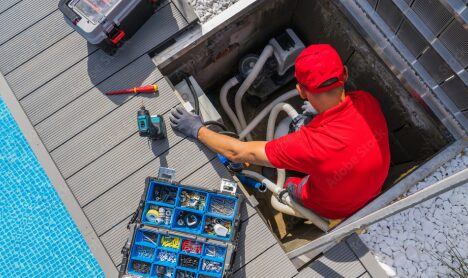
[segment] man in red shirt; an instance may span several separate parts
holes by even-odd
[[[200,117],[189,113],[180,107],[173,111],[170,118],[172,127],[188,136],[198,139],[214,151],[223,155],[235,162],[247,162],[260,165],[297,171],[308,175],[304,178],[290,178],[285,182],[285,187],[293,198],[318,214],[329,219],[341,219],[351,215],[379,194],[388,173],[390,162],[387,125],[377,100],[370,94],[363,91],[345,92],[344,85],[348,78],[347,70],[335,49],[329,45],[310,45],[299,56],[296,61],[296,78],[298,82],[297,88],[299,95],[319,114],[296,132],[269,142],[262,141],[244,142],[212,131],[203,126]]]

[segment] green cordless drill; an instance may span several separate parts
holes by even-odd
[[[155,115],[151,116],[148,110],[147,111],[143,105],[140,109],[137,114],[138,127],[140,136],[142,137],[146,137],[153,140],[158,140],[166,138],[166,131],[165,124],[163,118],[159,115]]]

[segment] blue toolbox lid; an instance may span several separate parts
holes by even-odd
[[[144,204],[141,213],[141,223],[147,225],[172,230],[223,241],[231,241],[235,232],[239,215],[240,199],[235,195],[231,195],[209,191],[193,187],[170,183],[151,178],[148,182],[145,193],[144,200]]]
[[[240,221],[240,205],[244,198],[235,194],[235,185],[226,180],[222,181],[222,188],[226,188],[226,193],[210,191],[191,186],[187,186],[172,182],[173,173],[162,171],[159,178],[146,178],[146,186],[137,212],[129,224],[130,232],[129,240],[123,250],[124,257],[120,274],[127,274],[145,277],[162,277],[169,278],[173,277],[200,278],[228,277],[231,273],[232,265],[236,250]]]

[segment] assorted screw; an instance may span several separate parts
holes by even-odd
[[[204,229],[204,233],[212,235],[217,235],[215,231],[215,225],[218,224],[226,228],[228,231],[227,235],[230,235],[231,231],[231,221],[217,218],[211,217],[207,217],[206,220]]]
[[[145,274],[151,273],[150,272],[150,264],[148,263],[143,262],[139,261],[134,261],[132,265],[133,270],[140,273]]]
[[[166,247],[167,247],[175,249],[179,249],[180,244],[181,240],[179,237],[171,236],[162,236],[161,239],[161,246]]]
[[[155,249],[149,247],[143,246],[136,245],[136,252],[137,256],[151,259],[153,257],[155,250]]]
[[[190,240],[184,240],[182,243],[182,251],[189,253],[196,254],[201,254],[202,250],[202,244],[198,242]]]
[[[177,270],[176,278],[196,278],[196,274],[194,273],[182,270]]]
[[[204,194],[191,191],[183,190],[180,195],[180,201],[181,207],[186,207],[198,210],[203,210],[205,206],[206,200],[206,195]]]
[[[176,253],[170,252],[163,250],[159,251],[159,252],[157,257],[159,261],[163,262],[167,262],[173,264],[175,264],[177,260],[177,258]]]
[[[199,264],[200,259],[199,258],[185,255],[180,255],[179,260],[179,264],[180,266],[190,268],[197,269]]]
[[[177,193],[177,188],[168,187],[164,186],[160,186],[159,188],[155,188],[154,193],[154,197],[155,201],[162,202],[170,204],[175,204]]]
[[[211,257],[220,258],[224,258],[225,249],[222,247],[211,245],[207,245],[206,244],[205,249],[206,256]]]
[[[156,269],[156,277],[164,278],[162,277],[172,278],[173,276],[174,269],[172,268],[167,267],[163,266],[157,266]]]
[[[144,232],[143,234],[143,238],[141,239],[145,242],[148,242],[153,244],[156,245],[157,243],[157,235],[153,233]]]
[[[210,272],[214,272],[218,273],[222,271],[222,264],[218,262],[211,261],[205,260],[203,260],[202,266],[202,270],[205,271]]]
[[[228,216],[232,216],[234,212],[235,204],[235,200],[219,197],[211,197],[208,212],[221,215]]]

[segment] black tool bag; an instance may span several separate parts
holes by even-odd
[[[59,7],[69,24],[90,43],[98,46],[108,53],[112,55],[124,41],[128,40],[152,15],[157,4],[158,0],[60,0]]]

